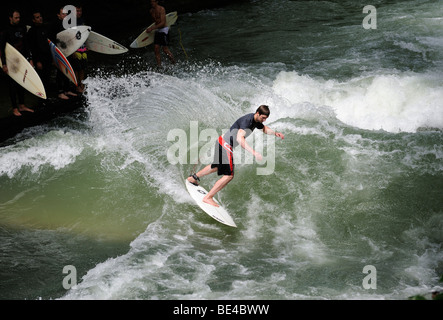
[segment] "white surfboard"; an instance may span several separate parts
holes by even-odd
[[[43,99],[47,98],[44,86],[38,74],[35,70],[22,54],[11,45],[8,43],[6,43],[5,50],[5,54],[6,64],[8,68],[8,74],[11,78],[28,91],[37,96]],[[0,60],[0,65],[2,66]]]
[[[57,41],[56,45],[66,57],[70,56],[72,54],[84,44],[88,37],[92,28],[88,26],[77,26],[64,30],[60,32],[56,35]]]
[[[78,85],[74,70],[67,59],[56,45],[48,39],[48,41],[53,61],[56,66],[67,78],[77,86]]]
[[[153,23],[144,30],[130,45],[131,48],[141,48],[149,45],[153,43],[154,41],[155,30],[150,32],[146,32],[146,29],[155,25],[155,23]],[[167,14],[166,15],[166,23],[169,27],[173,25],[176,21],[178,17],[177,12],[178,11],[174,11]]]
[[[124,53],[128,51],[128,49],[116,42],[104,36],[93,31],[91,31],[85,43],[86,47],[90,50],[100,53],[113,55],[114,54],[120,54]]]
[[[207,193],[208,193],[203,187],[194,185],[187,180],[185,180],[186,187],[188,191],[191,196],[202,210],[214,219],[218,221],[223,224],[233,227],[237,227],[235,223],[227,211],[222,207],[218,201],[214,199],[220,206],[216,207],[209,204],[203,202],[202,200]]]

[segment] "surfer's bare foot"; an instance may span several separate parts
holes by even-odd
[[[220,206],[212,199],[214,198],[207,198],[205,197],[201,200],[204,202],[213,206],[218,207]]]
[[[172,55],[168,55],[169,59],[172,64],[175,64],[176,62],[173,56]]]
[[[20,107],[19,105],[19,109],[20,113],[22,111],[33,112],[35,111],[23,105],[21,105]]]
[[[69,100],[69,97],[63,93],[60,93],[58,96],[59,98],[65,100]]]
[[[197,185],[197,181],[191,177],[188,177],[187,180],[191,183]]]
[[[21,114],[18,109],[19,108],[14,108],[13,111],[12,110],[14,116],[21,116]]]
[[[195,175],[197,174],[194,174],[190,175],[187,179],[190,183],[195,185],[197,186],[199,185],[198,180],[199,180],[198,176]]]
[[[66,95],[73,96],[75,97],[78,96],[78,95],[70,91],[66,92]]]

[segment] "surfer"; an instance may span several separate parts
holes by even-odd
[[[20,22],[21,16],[19,11],[14,9],[10,11],[9,16],[10,23],[3,33],[0,43],[1,55],[3,70],[8,75],[8,66],[6,65],[5,48],[7,42],[21,53],[30,63],[33,67],[33,63],[31,53],[28,47],[26,35],[26,27],[21,25]],[[34,112],[35,111],[25,106],[24,99],[25,89],[14,81],[10,76],[9,79],[9,91],[13,114],[16,116],[21,116],[20,111]]]
[[[265,105],[260,105],[255,113],[247,114],[237,119],[228,132],[221,136],[216,143],[214,157],[214,162],[196,173],[191,175],[186,179],[191,183],[197,185],[201,177],[218,171],[218,175],[224,175],[214,185],[213,187],[203,199],[203,202],[210,204],[217,207],[219,206],[213,199],[216,193],[226,186],[234,177],[233,148],[239,145],[254,156],[258,161],[262,161],[262,155],[247,144],[246,139],[252,132],[256,128],[262,130],[264,134],[273,135],[284,140],[284,136],[282,133],[275,131],[263,124],[270,115],[269,107]]]
[[[163,47],[163,52],[167,55],[171,62],[171,63],[175,64],[175,60],[171,52],[168,47],[169,43],[169,28],[166,24],[166,17],[165,8],[159,5],[157,0],[150,0],[151,6],[150,13],[155,23],[154,26],[147,28],[145,32],[151,32],[155,30],[154,43],[154,51],[157,64],[158,67],[161,67],[160,47]]]

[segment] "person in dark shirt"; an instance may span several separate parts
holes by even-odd
[[[36,70],[40,77],[46,89],[49,87],[52,62],[53,62],[51,53],[50,48],[48,43],[49,33],[47,26],[43,24],[43,19],[42,15],[40,11],[36,11],[32,13],[32,25],[27,34],[30,49],[32,54],[33,60]]]
[[[197,185],[201,177],[218,171],[218,175],[224,175],[215,184],[211,190],[203,197],[203,202],[210,204],[217,207],[219,206],[213,199],[216,193],[226,186],[234,178],[234,171],[233,148],[239,145],[253,155],[258,161],[262,161],[262,155],[247,144],[246,139],[256,128],[262,130],[265,134],[274,135],[284,140],[284,134],[275,131],[263,124],[270,115],[269,107],[265,105],[261,105],[255,112],[240,117],[223,136],[220,136],[216,144],[213,163],[207,166],[195,174],[191,174],[187,179],[190,183]]]
[[[63,74],[64,73],[57,68],[56,81],[57,89],[59,98],[64,100],[68,100],[70,95],[74,97],[78,95],[71,91],[71,85],[69,79]],[[50,28],[49,39],[57,46],[61,46],[57,38],[58,33],[65,30],[63,24],[63,20],[67,15],[66,10],[65,12],[64,7],[60,7],[57,14],[57,18]]]
[[[8,75],[8,67],[6,63],[5,51],[6,43],[8,43],[16,49],[33,65],[32,57],[26,40],[26,27],[20,24],[21,15],[19,11],[15,9],[10,11],[9,16],[10,23],[4,31],[0,41],[1,59],[2,59],[3,71]],[[12,107],[12,111],[15,116],[20,116],[22,115],[20,111],[34,112],[35,111],[25,106],[24,101],[25,89],[14,81],[10,76],[9,79],[9,91]]]

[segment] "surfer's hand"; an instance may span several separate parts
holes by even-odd
[[[284,135],[282,133],[278,132],[277,133],[276,131],[275,136],[280,138],[283,139],[284,139]]]
[[[263,159],[262,155],[258,152],[254,151],[254,155],[257,160],[257,161],[261,161]]]
[[[7,65],[3,65],[3,70],[7,75],[8,73],[8,69]]]

